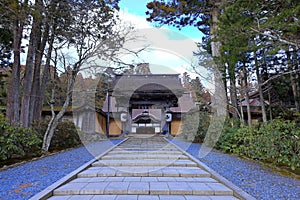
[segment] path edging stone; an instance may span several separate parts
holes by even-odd
[[[30,198],[29,200],[43,200],[48,198],[52,196],[53,195],[53,191],[62,185],[76,178],[77,174],[91,166],[91,164],[97,160],[101,157],[106,154],[117,146],[118,146],[127,140],[129,138],[125,138],[120,142],[119,143],[114,145],[93,159],[89,161],[72,172],[68,174],[62,178],[52,184],[40,192]]]
[[[235,196],[242,199],[247,200],[257,200],[253,196],[247,193],[239,187],[230,181],[225,178],[221,175],[215,171],[199,160],[195,157],[190,154],[177,145],[172,142],[168,141],[170,140],[164,137],[164,139],[176,147],[181,151],[187,156],[195,162],[202,168],[208,172],[212,175],[212,178],[216,179],[233,190]]]

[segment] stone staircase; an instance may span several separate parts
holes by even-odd
[[[126,141],[95,161],[86,169],[77,174],[76,178],[57,188],[53,191],[53,195],[48,199],[53,200],[69,200],[73,199],[80,200],[165,200],[235,200],[240,198],[234,197],[234,191],[211,176],[212,175],[175,146],[158,136],[145,138],[131,138]]]

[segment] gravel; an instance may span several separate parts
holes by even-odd
[[[246,192],[258,199],[267,200],[300,200],[300,181],[292,178],[286,177],[274,172],[270,169],[262,166],[258,163],[257,163],[242,159],[233,155],[225,154],[215,150],[211,151],[208,155],[203,158],[198,159],[198,153],[201,146],[200,144],[188,143],[177,139],[173,139],[172,142],[182,148],[208,166],[238,186]]]
[[[43,158],[33,161],[28,162],[19,166],[0,171],[0,200],[25,200],[36,194],[63,177],[76,169],[85,163],[93,159],[95,154],[92,151],[92,155],[84,146]],[[97,153],[100,154],[106,150],[114,144],[121,142],[123,140],[113,139],[115,140],[102,141],[90,146],[97,146]]]

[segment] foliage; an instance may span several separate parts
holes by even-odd
[[[76,86],[76,79],[80,70],[88,70],[89,75],[94,75],[107,66],[97,64],[97,62],[106,61],[110,61],[121,65],[123,64],[118,57],[119,54],[117,52],[124,48],[124,43],[129,41],[128,36],[132,37],[130,33],[133,29],[133,27],[127,25],[123,27],[119,26],[120,22],[117,11],[118,11],[118,0],[92,1],[88,0],[86,1],[82,1],[68,2],[68,6],[71,6],[69,11],[71,14],[70,23],[66,23],[67,27],[62,29],[63,33],[61,38],[57,38],[59,48],[63,48],[72,49],[71,52],[58,51],[54,51],[56,59],[54,63],[55,67],[58,67],[57,70],[62,69],[68,84],[62,85],[67,87],[61,87],[62,91],[66,91],[62,102],[63,104],[62,109],[55,115],[49,123],[49,127],[44,134],[42,149],[48,151],[52,137],[59,121],[62,119],[67,107],[71,101],[79,103],[79,101],[73,99],[78,95],[70,95],[74,92],[78,93]],[[87,101],[95,96],[90,91],[94,90],[94,83],[83,91],[88,91]],[[55,86],[53,85],[51,93],[51,103],[55,103]],[[72,52],[76,48],[76,53]],[[82,105],[74,105],[78,107]],[[56,48],[57,44],[53,46]]]
[[[255,127],[249,127],[247,126],[239,128],[235,126],[230,126],[228,123],[225,127],[221,136],[217,144],[217,148],[223,151],[233,153],[242,156],[246,156],[253,159],[258,159],[262,161],[269,162],[278,165],[282,165],[289,166],[293,170],[300,167],[300,159],[299,161],[300,153],[300,132],[299,125],[292,121],[287,121],[276,119],[266,124],[259,125]]]
[[[210,124],[210,113],[208,112],[200,112],[199,117],[199,125],[197,133],[195,137],[194,142],[203,142]]]
[[[249,23],[242,23],[240,27],[247,30],[262,36],[267,36],[267,40],[272,43],[283,44],[287,44],[295,46],[299,45],[299,17],[300,6],[299,1],[282,1],[278,0],[270,1],[253,0],[253,1],[236,0],[234,1],[229,1],[223,5],[225,5],[224,12],[225,14],[229,12],[234,11],[236,17],[242,17],[236,22],[238,23],[243,21]]]
[[[1,73],[0,71],[0,105],[3,106],[1,105],[6,105],[6,101],[7,93],[6,95],[7,83],[7,79],[8,75],[5,73]]]
[[[283,2],[278,0],[272,1],[264,1],[256,0],[250,1],[236,0],[234,1],[224,1],[219,19],[218,30],[216,36],[221,43],[220,52],[221,52],[220,61],[223,65],[224,74],[230,81],[230,98],[230,103],[237,107],[235,100],[236,96],[243,96],[247,92],[251,92],[251,79],[258,83],[255,90],[261,91],[260,98],[264,98],[270,102],[272,107],[280,105],[287,107],[291,102],[295,102],[295,107],[299,113],[299,106],[297,105],[299,97],[299,86],[299,75],[294,72],[294,81],[292,77],[287,71],[299,70],[299,59],[296,58],[299,56],[299,19],[298,15],[300,6],[299,1],[287,1]],[[240,90],[236,84],[235,77],[239,78],[241,83],[243,82],[240,76],[242,69],[246,69],[243,73],[247,78],[248,85],[241,84]],[[265,107],[264,109],[262,103],[260,103],[262,108],[263,120],[267,122]],[[272,115],[278,117],[278,113],[272,113]],[[291,91],[289,94],[285,91]],[[256,73],[256,76],[251,75]]]
[[[195,94],[194,93],[195,97],[195,101],[200,102],[205,104],[207,103],[203,97],[203,96],[205,92],[204,86],[202,84],[199,78],[200,77],[196,77],[196,78],[191,80],[191,85],[193,89]]]
[[[28,156],[37,155],[41,152],[40,151],[41,140],[36,132],[28,128],[24,128],[16,126],[11,126],[6,120],[3,116],[4,115],[0,114],[0,160],[7,160],[14,157],[24,157]]]
[[[31,122],[40,120],[42,111],[42,105],[45,93],[45,88],[49,83],[49,76],[54,74],[50,65],[56,63],[58,59],[64,60],[64,65],[54,66],[65,72],[65,66],[72,68],[76,65],[80,65],[92,56],[109,57],[111,52],[107,51],[108,48],[117,48],[119,41],[123,41],[124,37],[114,37],[117,30],[118,20],[119,0],[106,0],[96,1],[92,0],[74,1],[67,0],[65,1],[52,0],[20,1],[4,0],[0,2],[1,19],[0,20],[0,69],[12,62],[11,57],[13,57],[11,80],[10,88],[8,91],[7,110],[6,114],[10,122],[22,122],[21,125],[26,127],[30,126]],[[20,62],[20,55],[26,48],[26,68],[21,69]],[[69,53],[65,53],[61,58],[56,54],[62,49],[71,49]],[[18,102],[21,95],[23,95],[21,104]],[[103,50],[102,54],[98,52],[93,54],[98,48],[98,51]],[[75,75],[79,69],[70,72]],[[62,94],[60,100],[65,98],[66,94]],[[23,44],[23,38],[28,44]],[[102,42],[109,39],[112,42]],[[19,87],[22,80],[22,88]],[[75,51],[78,55],[73,55]],[[69,84],[64,84],[65,88]]]
[[[221,134],[217,143],[217,148],[227,153],[232,153],[232,149],[235,148],[236,148],[236,142],[235,137],[236,133],[238,130],[239,129],[238,126],[235,126],[230,123],[229,120],[228,120],[224,126],[223,129],[222,134]]]
[[[209,112],[195,110],[191,110],[184,118],[184,122],[183,124],[181,136],[185,139],[192,142],[196,142],[200,143],[203,142],[206,135],[206,133],[210,124],[210,121]]]
[[[76,127],[73,122],[69,121],[62,121],[64,122],[59,122],[57,127],[55,130],[53,137],[51,141],[51,144],[49,149],[50,151],[59,150],[75,147],[82,144],[80,138],[78,134],[78,131]],[[40,137],[44,137],[43,136],[47,128],[49,122],[45,120],[40,123],[40,128],[36,127],[36,130],[40,133]]]
[[[0,27],[0,71],[5,68],[9,66],[11,63],[12,50],[13,36],[12,32],[9,29],[9,24],[7,21],[7,16],[3,16],[2,14],[0,21],[1,26]],[[0,10],[1,11],[2,11],[1,7]]]

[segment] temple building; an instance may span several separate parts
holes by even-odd
[[[117,136],[123,134],[168,134],[175,135],[180,134],[181,130],[183,115],[196,106],[191,95],[191,94],[184,91],[179,74],[123,74],[121,75],[116,75],[103,105],[102,109],[96,109],[87,105],[74,110],[74,123],[82,130],[86,132],[92,132],[101,134],[107,136]]]

